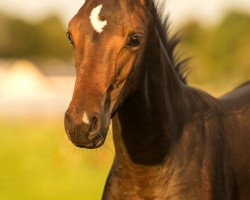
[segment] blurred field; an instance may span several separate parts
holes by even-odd
[[[40,200],[63,200],[67,199],[74,200],[84,199],[88,200],[100,199],[111,162],[113,154],[111,139],[109,137],[107,144],[100,150],[95,150],[90,152],[86,150],[79,150],[71,145],[65,135],[62,122],[44,123],[34,122],[20,123],[1,119],[0,124],[0,200],[29,200],[33,199]]]

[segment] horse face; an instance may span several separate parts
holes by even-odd
[[[87,0],[84,5],[70,22],[68,30],[68,36],[74,48],[75,53],[76,77],[75,87],[73,97],[68,109],[65,114],[65,129],[70,140],[78,147],[91,148],[97,148],[104,144],[111,118],[121,103],[136,85],[136,80],[139,73],[139,69],[140,63],[147,38],[148,20],[142,2],[134,0]]]

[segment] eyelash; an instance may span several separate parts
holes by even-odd
[[[140,47],[142,43],[143,34],[141,34],[133,33],[135,34],[131,34],[128,42],[127,45],[131,47]]]

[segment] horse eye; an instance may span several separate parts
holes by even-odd
[[[142,35],[136,34],[134,34],[130,39],[129,43],[128,41],[128,46],[133,47],[137,47],[141,45],[141,43]]]
[[[72,45],[74,44],[72,36],[70,32],[67,32],[67,36]]]

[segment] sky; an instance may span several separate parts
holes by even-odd
[[[176,23],[182,23],[190,19],[197,19],[202,22],[207,23],[215,23],[219,21],[227,12],[233,9],[241,10],[250,14],[250,0],[166,0],[166,6],[167,10],[170,14],[170,19]],[[15,15],[22,16],[23,18],[31,20],[31,21],[43,18],[45,16],[52,13],[57,13],[62,17],[65,22],[69,21],[83,4],[85,0],[43,0],[39,1],[29,0],[11,0],[5,1],[1,0],[0,3],[0,11],[2,10],[6,12],[10,15]],[[164,1],[162,0],[155,0],[158,1]]]

